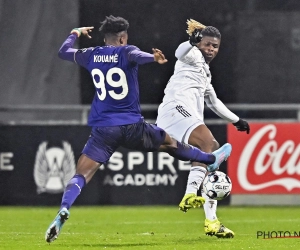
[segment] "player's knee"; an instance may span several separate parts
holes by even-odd
[[[163,144],[159,147],[158,151],[166,152],[170,152],[168,151],[173,150],[177,148],[177,140],[176,140],[168,135],[167,135],[166,139]]]
[[[176,149],[178,145],[177,144],[177,140],[176,140],[173,138],[172,137],[170,143],[166,145],[167,149],[171,150]]]

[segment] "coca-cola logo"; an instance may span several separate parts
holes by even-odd
[[[233,152],[229,160],[229,175],[233,180],[233,192],[239,193],[242,190],[254,193],[260,193],[264,190],[268,193],[284,193],[284,189],[289,192],[297,188],[299,193],[300,183],[300,147],[299,138],[300,124],[292,124],[297,126],[293,128],[285,124],[269,124],[265,125],[257,124],[254,126],[250,125],[253,132],[250,136],[232,136],[238,132],[229,129],[229,142],[233,144]],[[234,185],[236,180],[239,185]],[[237,166],[234,171],[234,165]]]

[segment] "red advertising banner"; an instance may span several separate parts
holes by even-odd
[[[232,144],[233,149],[231,155],[228,159],[228,168],[227,172],[233,183],[232,194],[300,194],[300,123],[251,123],[251,130],[250,134],[238,132],[234,126],[230,125],[227,126],[228,142]]]

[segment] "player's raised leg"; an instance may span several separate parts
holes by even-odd
[[[166,138],[165,143],[161,145],[160,150],[160,151],[164,151],[168,153],[172,156],[180,160],[185,161],[190,161],[194,162],[194,161],[211,166],[213,167],[211,168],[218,168],[220,164],[230,156],[231,150],[231,145],[228,143],[224,144],[224,146],[220,148],[221,149],[217,152],[210,153],[206,153],[202,151],[198,148],[184,143],[180,143],[180,142],[172,138],[167,134],[166,133]]]

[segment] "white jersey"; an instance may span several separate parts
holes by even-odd
[[[171,77],[164,91],[165,95],[163,101],[160,105],[158,110],[157,125],[165,130],[179,141],[183,138],[178,138],[175,134],[179,134],[183,136],[181,129],[185,134],[192,124],[194,129],[197,125],[204,124],[204,119],[203,115],[204,111],[204,103],[220,117],[232,123],[236,122],[240,119],[226,107],[217,97],[214,89],[211,83],[211,73],[207,64],[201,52],[197,47],[193,46],[192,47],[188,41],[179,45],[175,53],[175,55],[178,59],[175,65],[174,73]],[[185,119],[182,121],[175,113],[177,110]]]

